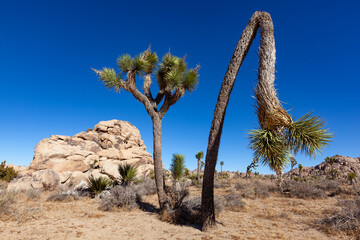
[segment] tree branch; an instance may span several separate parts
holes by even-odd
[[[123,82],[122,87],[127,91],[131,93],[135,98],[137,100],[142,103],[143,103],[144,106],[151,118],[155,117],[155,116],[157,112],[155,107],[154,106],[154,101],[152,101],[146,96],[139,91],[136,86],[135,73],[133,72],[129,72],[128,74],[128,78]]]
[[[160,116],[161,120],[164,116],[166,112],[167,112],[171,105],[175,104],[185,93],[185,88],[181,87],[179,87],[179,89],[178,87],[173,95],[172,95],[168,93],[165,94],[165,99],[164,103],[159,111]]]
[[[152,83],[151,77],[150,74],[146,74],[144,78],[143,88],[145,96],[151,101],[155,101],[154,100],[151,93],[150,88],[150,87]]]

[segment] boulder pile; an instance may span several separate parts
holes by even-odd
[[[301,176],[304,177],[311,178],[312,176],[321,177],[329,177],[332,175],[333,171],[337,177],[341,179],[346,179],[348,174],[348,173],[355,172],[358,177],[360,176],[360,157],[354,158],[338,155],[331,157],[335,159],[333,165],[325,161],[313,167],[304,167],[301,171]],[[294,176],[299,176],[299,167],[287,173]]]
[[[128,164],[138,167],[138,178],[148,175],[153,168],[153,160],[151,154],[146,151],[146,147],[141,139],[140,131],[129,122],[117,120],[111,120],[109,121],[100,121],[93,129],[89,129],[85,132],[81,132],[71,137],[70,136],[54,135],[42,140],[36,145],[33,160],[28,168],[21,168],[17,177],[9,183],[8,189],[18,189],[37,188],[61,186],[72,187],[87,179],[91,174],[96,177],[103,176],[107,176],[113,179],[119,178],[118,167],[121,164]]]

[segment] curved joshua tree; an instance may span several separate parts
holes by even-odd
[[[229,65],[222,84],[217,101],[210,130],[206,156],[203,182],[201,210],[202,212],[202,230],[206,230],[215,225],[214,192],[213,193],[214,181],[214,175],[226,109],[236,76],[259,28],[261,38],[259,52],[258,82],[255,90],[255,94],[257,106],[257,115],[260,128],[250,132],[251,147],[255,153],[255,158],[258,158],[263,164],[267,164],[281,176],[282,170],[288,159],[290,151],[297,152],[304,152],[309,155],[313,155],[329,142],[331,136],[327,131],[322,129],[324,122],[317,117],[313,117],[308,114],[302,118],[294,122],[292,118],[284,108],[278,98],[274,87],[275,73],[275,61],[276,55],[273,23],[270,14],[265,12],[255,12],[249,21],[238,42]]]

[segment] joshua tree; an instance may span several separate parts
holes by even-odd
[[[221,161],[220,163],[221,169],[221,174],[222,172],[222,166],[224,165],[224,161]]]
[[[299,171],[299,178],[303,177],[301,175],[301,173],[303,169],[303,168],[302,164],[300,164],[298,165]]]
[[[99,70],[92,69],[99,75],[100,80],[105,84],[105,86],[118,92],[123,89],[131,93],[135,99],[142,103],[152,120],[153,128],[153,154],[155,174],[155,178],[161,214],[170,207],[169,201],[164,189],[163,174],[161,152],[162,120],[169,108],[179,100],[187,91],[191,92],[196,88],[198,81],[198,66],[194,69],[188,69],[187,63],[185,62],[185,58],[180,58],[172,55],[170,52],[165,55],[158,66],[158,58],[157,54],[151,51],[150,46],[146,51],[137,56],[133,57],[127,54],[123,55],[117,59],[117,62],[120,73],[117,74],[114,69],[106,68]],[[156,96],[151,93],[150,89],[153,74],[155,74],[157,82],[159,86],[159,91]],[[141,77],[144,79],[143,84],[143,93],[138,90],[137,86],[136,77]],[[162,99],[164,103],[161,105]]]
[[[185,170],[185,156],[181,154],[173,154],[172,162],[170,168],[171,173],[172,171],[173,180],[174,178],[175,182],[178,182],[183,175]]]
[[[119,173],[122,178],[121,180],[121,184],[125,186],[132,182],[136,179],[137,171],[137,167],[126,164],[122,165],[119,165],[118,168]]]
[[[294,152],[303,151],[311,155],[322,148],[328,142],[330,137],[327,131],[321,129],[323,126],[323,121],[316,117],[311,117],[309,113],[295,122],[292,118],[282,106],[278,98],[274,87],[275,73],[275,45],[273,24],[270,14],[263,12],[255,12],[248,23],[239,40],[234,52],[223,81],[216,105],[210,130],[205,163],[205,167],[202,192],[202,230],[206,230],[215,225],[214,192],[213,193],[214,181],[214,176],[223,125],[227,106],[237,73],[250,47],[258,29],[260,28],[261,41],[259,51],[259,58],[258,81],[255,91],[255,95],[257,103],[257,113],[260,129],[254,130],[250,132],[251,148],[255,151],[255,155],[263,164],[267,164],[280,175],[287,161],[290,150]]]
[[[254,169],[255,172],[257,170],[255,169],[259,166],[258,164],[258,160],[259,162],[258,158],[254,158],[250,165],[247,166],[246,176],[247,178],[250,177],[250,173],[253,171],[250,169]]]
[[[197,158],[198,162],[197,177],[197,182],[200,183],[200,179],[201,165],[202,160],[201,162],[201,160],[204,156],[203,151],[199,151],[196,155],[195,157]]]
[[[290,157],[291,171],[291,179],[293,179],[293,171],[292,173],[293,168],[297,163],[296,159],[292,156]]]
[[[331,169],[329,172],[331,174],[331,178],[334,179],[335,179],[337,174],[337,170],[333,169],[333,164],[335,163],[336,159],[335,157],[327,157],[326,156],[325,161],[330,165]]]

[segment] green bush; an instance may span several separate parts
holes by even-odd
[[[3,181],[9,182],[14,178],[17,176],[17,172],[15,171],[13,167],[11,167],[5,166],[6,161],[2,161],[0,165],[0,180],[5,180]]]
[[[96,195],[100,193],[108,187],[109,187],[111,183],[110,179],[109,179],[105,177],[100,177],[96,178],[92,175],[90,175],[87,181],[87,184],[91,192],[92,192]]]

